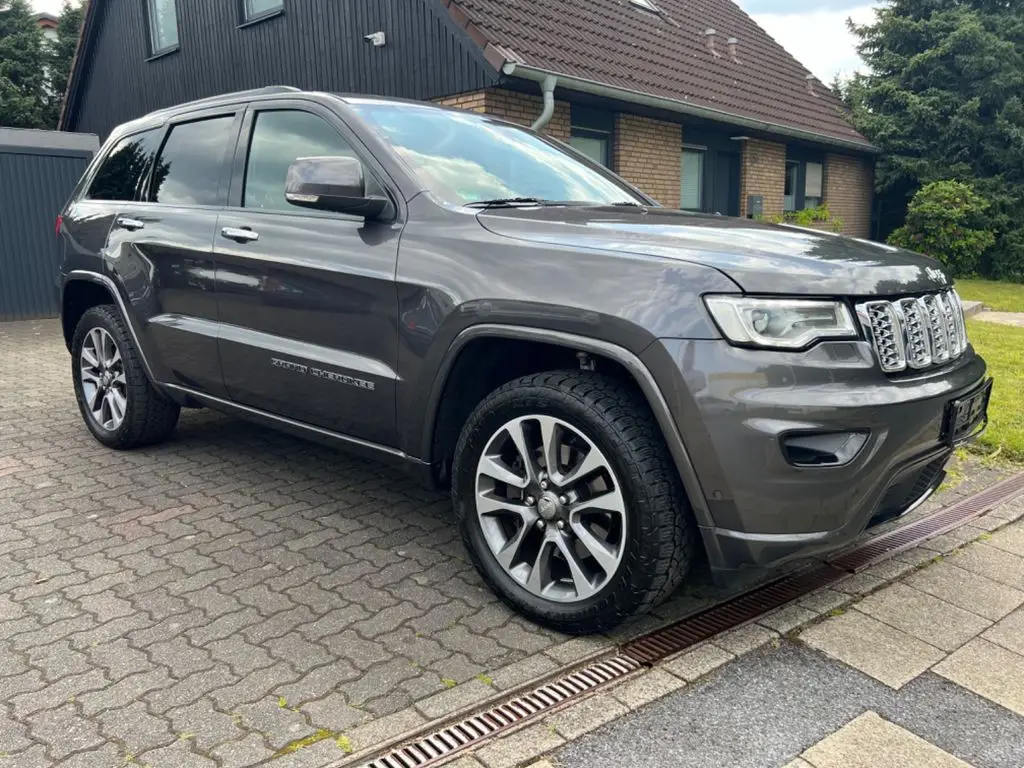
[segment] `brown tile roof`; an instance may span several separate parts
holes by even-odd
[[[656,14],[639,9],[628,0],[441,0],[478,43],[487,46],[492,62],[496,48],[505,59],[530,67],[775,124],[870,147],[870,143],[849,124],[842,103],[818,79],[812,79],[814,94],[808,90],[808,71],[731,0],[652,0],[662,13]],[[733,36],[738,39],[737,62],[730,57],[726,41]],[[708,49],[706,32],[714,28],[718,58]]]

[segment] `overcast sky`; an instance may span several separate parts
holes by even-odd
[[[872,8],[880,4],[878,0],[784,0],[736,0],[762,27],[823,81],[829,83],[836,72],[849,76],[861,65],[854,49],[854,41],[846,28],[846,19],[850,17],[861,23],[872,20]],[[61,0],[31,0],[37,10],[55,13],[60,9]]]
[[[856,23],[867,23],[873,19],[873,9],[882,3],[876,0],[736,0],[768,33],[824,82],[829,83],[836,72],[848,76],[864,66],[855,52],[855,40],[846,28],[846,20],[852,17]]]

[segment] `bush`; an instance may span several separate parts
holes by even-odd
[[[827,225],[828,229],[837,233],[842,231],[843,219],[832,215],[826,202],[817,207],[785,212],[784,214],[771,216],[767,220],[777,224],[785,223],[803,227],[823,229],[826,228],[818,225]]]
[[[988,271],[994,279],[1024,283],[1024,229],[1017,229],[1003,235],[999,240],[997,247],[990,255],[988,267]]]
[[[891,244],[927,254],[938,259],[957,276],[968,277],[978,274],[985,255],[996,242],[995,234],[986,227],[986,213],[990,204],[970,186],[961,182],[947,180],[927,184],[916,193],[908,207],[905,225],[892,233],[887,241]]]

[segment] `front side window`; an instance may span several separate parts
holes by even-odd
[[[273,14],[283,9],[284,5],[284,0],[243,0],[244,4],[244,16],[246,21],[251,21],[269,15]]]
[[[352,98],[349,103],[411,168],[425,186],[451,204],[465,204],[509,198],[534,198],[547,201],[605,204],[623,203],[646,204],[631,190],[583,162],[575,155],[525,129],[474,113],[442,110],[433,107]]]
[[[254,125],[247,164],[244,191],[244,207],[268,210],[299,210],[285,199],[285,186],[289,166],[299,157],[356,156],[349,145],[330,124],[316,115],[299,111],[267,111],[258,114]]]
[[[174,49],[178,46],[178,28],[176,4],[176,0],[147,0],[148,21],[150,36],[151,54],[154,55]]]
[[[232,135],[233,115],[174,125],[152,170],[149,201],[174,205],[221,205],[220,185],[227,151]]]
[[[148,169],[159,146],[160,129],[155,129],[147,132],[126,137],[117,143],[101,165],[88,190],[86,197],[93,200],[126,201],[134,201],[141,195],[142,187]]]
[[[703,195],[705,176],[705,166],[706,152],[702,150],[684,149],[682,153],[682,173],[681,208],[685,210],[702,210],[704,202]]]

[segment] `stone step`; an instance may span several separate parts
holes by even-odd
[[[982,302],[978,301],[970,301],[964,300],[962,303],[965,316],[969,317],[978,314],[984,310],[984,306]]]

